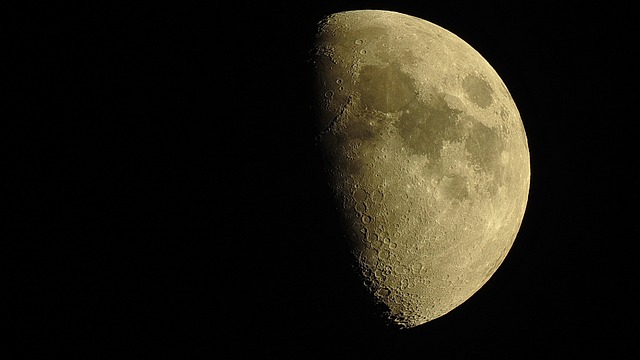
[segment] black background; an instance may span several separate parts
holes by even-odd
[[[3,76],[9,110],[4,118],[6,192],[5,285],[5,322],[15,337],[3,351],[31,358],[74,352],[90,358],[335,358],[344,356],[393,359],[410,356],[425,358],[563,358],[587,354],[628,356],[637,350],[636,292],[637,142],[637,29],[631,8],[589,1],[576,7],[544,4],[494,6],[453,2],[305,2],[257,4],[237,1],[230,5],[86,7],[32,6],[9,12],[13,25],[4,35]],[[352,269],[313,144],[309,52],[316,24],[323,16],[337,11],[365,8],[394,10],[429,20],[457,34],[482,54],[503,78],[518,106],[528,135],[532,172],[530,198],[522,228],[508,257],[492,279],[472,298],[442,318],[410,330],[400,331],[384,326]]]

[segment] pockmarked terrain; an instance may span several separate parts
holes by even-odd
[[[468,44],[447,30],[419,18],[391,11],[363,10],[338,13],[327,17],[319,24],[314,51],[317,139],[325,158],[325,165],[357,266],[367,287],[378,302],[383,305],[388,319],[403,328],[414,327],[444,315],[465,301],[485,284],[505,258],[515,239],[524,215],[528,196],[530,176],[529,153],[524,127],[514,101],[502,80],[486,60]]]

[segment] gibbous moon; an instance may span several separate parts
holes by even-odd
[[[446,314],[469,298],[485,284],[505,258],[515,239],[525,213],[530,181],[529,153],[526,136],[518,110],[505,85],[487,61],[468,44],[447,30],[419,18],[391,11],[364,10],[342,12],[328,16],[319,24],[313,56],[316,78],[317,120],[318,142],[324,155],[330,186],[335,195],[352,251],[365,284],[376,301],[383,305],[388,320],[404,328],[414,327]]]

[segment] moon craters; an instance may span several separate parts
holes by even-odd
[[[389,321],[401,327],[413,327],[446,314],[474,294],[497,269],[512,245],[523,217],[528,194],[530,173],[527,140],[516,106],[502,81],[488,63],[465,42],[442,28],[415,17],[388,11],[367,10],[338,13],[330,16],[319,25],[315,52],[318,143],[323,152],[330,186],[334,194],[358,270],[373,298],[381,304]]]

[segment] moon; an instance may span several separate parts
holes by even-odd
[[[517,108],[506,86],[488,62],[468,44],[449,31],[417,17],[390,11],[359,10],[331,14],[319,23],[312,58],[315,74],[317,141],[323,155],[329,181],[359,273],[375,301],[382,305],[384,318],[402,328],[411,328],[443,316],[468,299],[486,283],[503,261],[515,240],[525,212],[530,184],[529,152],[525,131]]]

